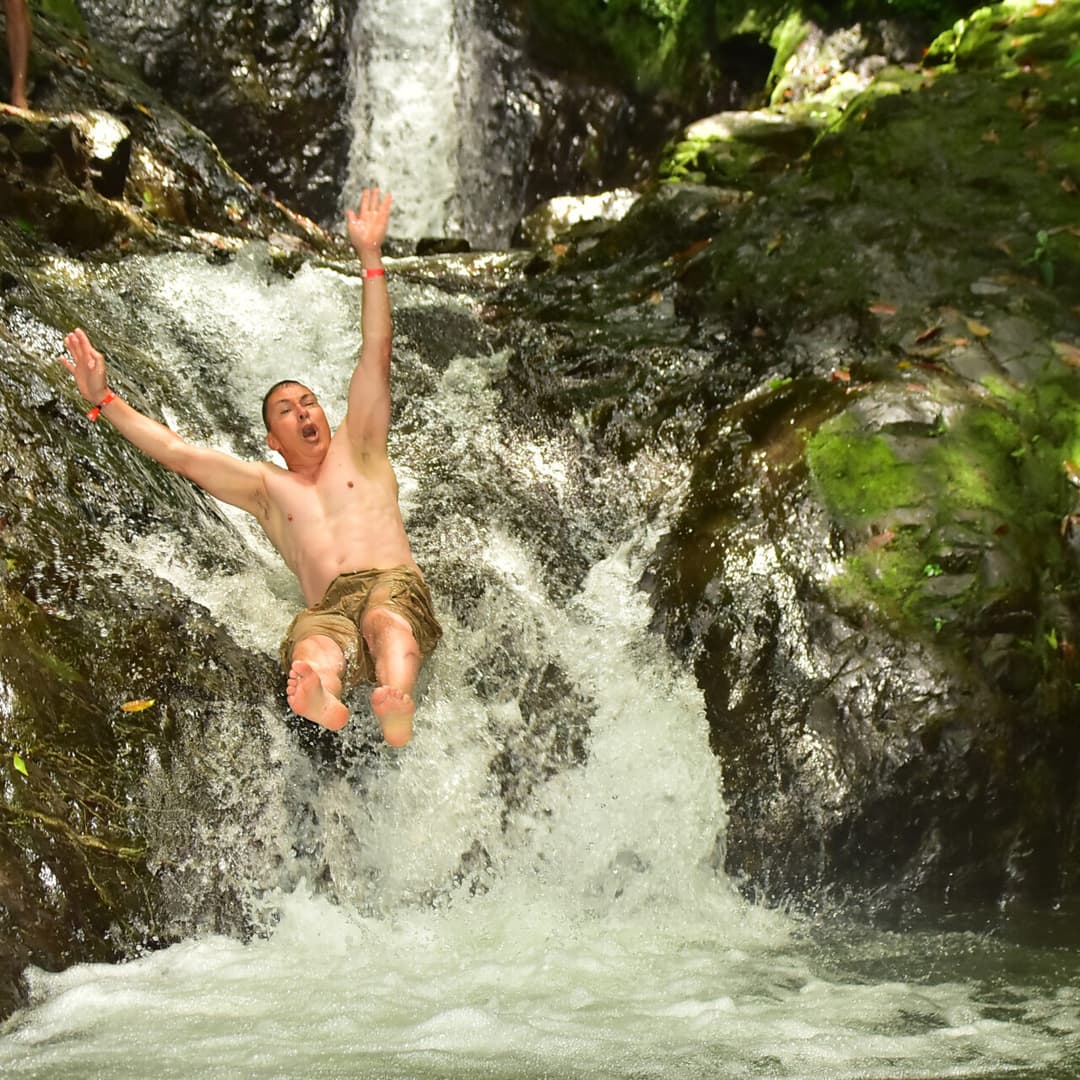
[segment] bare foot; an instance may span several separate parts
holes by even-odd
[[[373,691],[371,699],[372,709],[380,722],[385,740],[389,744],[396,747],[403,746],[412,738],[412,722],[415,706],[410,695],[392,686],[380,686]]]
[[[287,700],[294,712],[331,730],[338,730],[345,726],[349,718],[348,710],[338,698],[325,689],[317,672],[307,661],[296,660],[292,664],[287,680]]]

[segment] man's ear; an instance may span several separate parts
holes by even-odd
[[[266,441],[267,445],[272,451],[281,453],[281,445],[279,441],[273,433],[268,431],[266,435]]]

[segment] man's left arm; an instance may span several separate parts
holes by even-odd
[[[392,202],[390,194],[382,196],[376,188],[363,191],[359,211],[347,211],[347,227],[350,240],[362,263],[363,289],[361,312],[362,343],[358,363],[350,381],[347,414],[345,423],[350,441],[360,452],[385,451],[390,421],[390,368],[392,345],[392,323],[388,288],[380,249],[386,235]]]

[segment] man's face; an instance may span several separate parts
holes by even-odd
[[[289,467],[321,461],[329,449],[330,433],[329,425],[314,393],[302,384],[290,383],[277,388],[267,402],[268,433],[266,439],[269,447],[282,455]]]

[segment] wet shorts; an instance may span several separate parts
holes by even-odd
[[[422,660],[426,660],[442,637],[442,630],[434,615],[430,593],[422,575],[414,567],[401,566],[396,568],[363,570],[342,574],[333,580],[321,602],[297,615],[290,625],[280,650],[280,663],[286,674],[291,666],[293,650],[299,641],[317,635],[329,636],[340,648],[347,659],[342,678],[343,689],[351,689],[361,682],[375,682],[374,662],[361,631],[362,620],[369,607],[372,594],[377,591],[377,606],[399,615],[408,623],[416,640]]]

